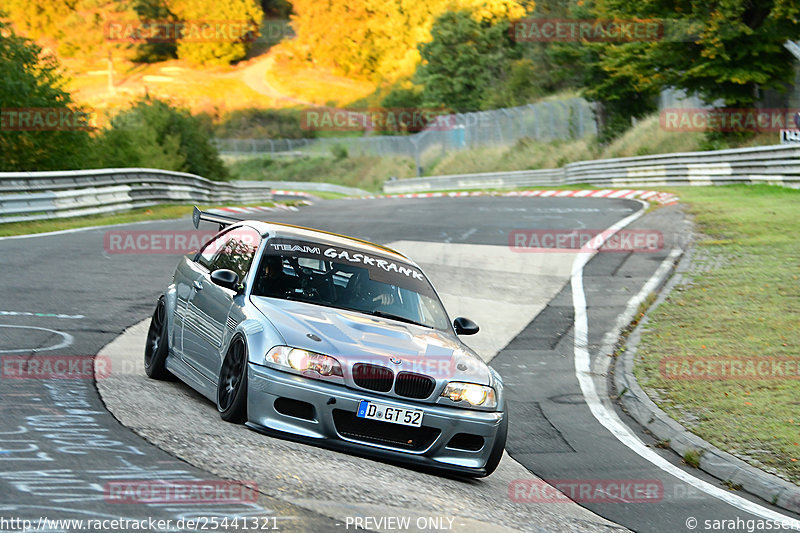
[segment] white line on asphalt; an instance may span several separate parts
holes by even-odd
[[[574,351],[575,373],[587,405],[595,418],[622,443],[641,457],[667,473],[703,492],[739,509],[767,520],[775,520],[791,524],[794,529],[800,529],[795,519],[764,507],[697,478],[674,465],[647,447],[619,418],[616,413],[605,406],[598,395],[591,373],[591,359],[588,349],[588,319],[586,299],[583,284],[583,269],[605,240],[641,216],[645,211],[642,209],[610,226],[601,236],[597,243],[593,241],[585,247],[587,251],[579,253],[573,264],[571,279],[571,284],[574,312]]]
[[[465,240],[475,233],[477,232],[477,228],[471,228],[465,232],[461,237],[462,240]]]
[[[63,337],[61,342],[52,346],[44,348],[30,348],[22,349],[0,350],[0,353],[17,353],[49,351],[69,347],[74,341],[72,335],[56,330],[40,327],[16,325],[0,325],[0,328],[14,328],[39,330],[49,332]]]
[[[4,311],[0,310],[0,316],[26,316],[44,318],[74,319],[82,319],[86,317],[83,315],[71,315],[56,313],[29,312],[21,311]]]

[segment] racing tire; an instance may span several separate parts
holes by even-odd
[[[491,475],[497,468],[502,458],[505,448],[508,430],[508,412],[506,412],[500,427],[490,455],[484,468],[487,476]]]
[[[247,419],[247,366],[248,361],[246,344],[242,336],[236,336],[230,344],[220,372],[217,390],[217,406],[221,419],[233,423],[244,423]]]
[[[161,296],[158,301],[148,331],[144,355],[144,367],[146,375],[150,378],[160,380],[170,380],[175,379],[166,367],[166,360],[169,353],[169,347],[167,327],[166,304],[164,296]]]

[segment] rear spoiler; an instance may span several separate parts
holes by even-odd
[[[219,224],[219,229],[221,230],[225,227],[243,220],[241,219],[224,215],[220,215],[207,212],[200,211],[198,207],[194,206],[192,217],[194,227],[198,229],[200,221],[206,221]]]

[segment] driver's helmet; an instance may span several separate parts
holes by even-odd
[[[389,288],[386,284],[371,279],[365,274],[359,281],[355,288],[355,294],[361,298],[371,298],[388,292]]]
[[[265,259],[264,268],[263,267],[264,276],[268,278],[275,278],[279,276],[283,271],[283,261],[282,256],[278,255],[267,255]]]

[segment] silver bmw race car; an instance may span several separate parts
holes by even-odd
[[[457,337],[477,333],[478,327],[468,319],[458,317],[451,323],[434,288],[417,265],[402,254],[382,246],[327,232],[282,224],[240,220],[194,210],[194,227],[204,220],[219,224],[221,231],[195,254],[186,256],[179,262],[173,281],[159,299],[148,332],[144,361],[147,376],[157,379],[179,378],[215,403],[222,418],[262,432],[391,461],[406,462],[470,476],[487,476],[496,469],[504,450],[508,425],[501,378]]]

